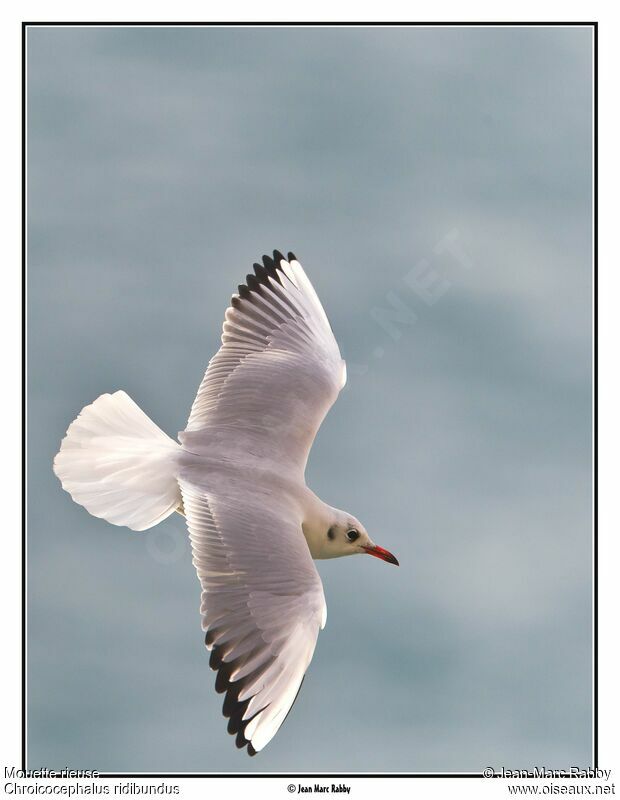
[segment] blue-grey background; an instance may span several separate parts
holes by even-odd
[[[591,31],[586,28],[41,28],[28,30],[28,766],[77,767],[114,771],[476,771],[488,765],[514,767],[591,764],[591,661]],[[52,473],[51,462],[69,422],[100,393],[123,388],[170,434],[182,429],[208,359],[218,347],[221,321],[231,293],[259,255],[275,248],[295,250],[316,286],[349,366],[349,382],[316,438],[307,481],[326,501],[359,515],[375,540],[399,555],[401,569],[363,558],[319,563],[330,613],[302,691],[285,726],[262,754],[250,760],[226,733],[200,628],[199,593],[181,516],[143,535],[110,526],[71,502]],[[415,273],[434,290],[432,305],[411,284]]]

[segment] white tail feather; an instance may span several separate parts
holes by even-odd
[[[116,525],[123,525],[138,531],[152,527],[174,512],[181,503],[181,495],[175,474],[175,458],[180,446],[165,434],[138,406],[124,391],[118,391],[113,394],[103,394],[90,405],[85,407],[69,428],[54,461],[54,471],[73,500],[84,507],[93,515]]]

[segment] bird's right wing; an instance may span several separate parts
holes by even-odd
[[[227,483],[225,489],[212,493],[181,477],[179,481],[192,545],[193,559],[202,587],[201,611],[207,646],[211,651],[210,666],[218,672],[215,690],[226,693],[223,708],[224,715],[229,718],[228,731],[235,735],[238,748],[247,746],[250,756],[262,749],[276,733],[294,702],[313,654],[319,630],[325,625],[326,609],[322,586],[302,531],[300,513],[291,502],[248,485]]]
[[[267,460],[283,464],[289,474],[303,475],[308,454],[319,426],[346,381],[345,365],[322,305],[301,265],[291,252],[287,259],[275,250],[273,259],[263,256],[263,265],[254,264],[255,274],[247,277],[225,314],[221,348],[211,360],[192,407],[186,430],[179,437],[187,450],[216,457],[235,459],[242,455],[245,461],[254,457],[261,467]]]

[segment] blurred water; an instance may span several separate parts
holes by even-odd
[[[239,28],[31,28],[28,33],[28,332],[29,336],[28,767],[78,767],[112,771],[479,771],[488,765],[556,767],[591,764],[591,35],[589,29]],[[60,440],[78,411],[102,392],[123,388],[167,432],[181,431],[208,359],[218,347],[221,321],[230,295],[258,256],[275,248],[295,250],[315,285],[349,365],[349,383],[318,434],[307,481],[325,500],[358,515],[376,541],[398,554],[399,571],[368,558],[319,562],[330,612],[297,705],[274,741],[254,760],[237,751],[227,735],[200,631],[199,593],[182,519],[176,516],[151,533],[135,534],[92,518],[62,491],[50,468]]]

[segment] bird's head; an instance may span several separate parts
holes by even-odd
[[[367,554],[372,555],[392,564],[399,565],[398,560],[388,551],[373,542],[362,523],[353,516],[345,512],[338,511],[334,516],[332,523],[325,532],[325,539],[322,558],[337,557],[356,554]]]

